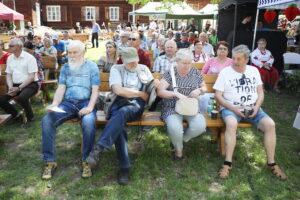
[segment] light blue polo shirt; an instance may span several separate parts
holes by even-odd
[[[99,70],[96,63],[92,62],[93,61],[86,60],[84,64],[79,70],[75,71],[70,69],[70,68],[67,62],[62,68],[59,79],[59,84],[66,85],[66,91],[64,97],[64,99],[69,100],[85,100],[90,99],[91,94],[92,90],[92,86],[95,85],[99,86],[100,85],[100,81]]]

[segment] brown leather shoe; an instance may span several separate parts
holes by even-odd
[[[227,178],[229,175],[229,171],[233,168],[231,166],[227,165],[223,165],[219,172],[219,177],[222,178]]]
[[[283,173],[278,165],[270,166],[267,165],[267,168],[271,170],[273,174],[279,178],[281,180],[286,180],[287,178],[288,177],[284,174],[286,173]]]

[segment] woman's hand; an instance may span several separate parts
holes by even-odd
[[[179,99],[184,98],[186,98],[186,96],[181,94],[181,93],[178,92],[174,92],[174,96]]]
[[[189,94],[189,97],[194,98],[198,98],[201,93],[201,88],[198,88],[194,90]]]

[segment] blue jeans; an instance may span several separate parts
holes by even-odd
[[[83,116],[79,116],[78,114],[81,109],[88,106],[89,100],[64,100],[58,107],[64,110],[66,113],[55,112],[51,112],[44,116],[42,120],[42,148],[43,158],[45,162],[51,162],[55,161],[55,140],[56,128],[67,120],[78,117],[81,121],[81,124],[83,136],[83,150],[82,161],[84,162],[92,149],[95,137],[96,125],[96,116],[97,108],[96,105],[92,112],[88,114]]]
[[[117,98],[111,107],[111,117],[105,127],[97,143],[101,148],[111,149],[112,145],[115,144],[116,151],[119,162],[119,168],[130,168],[131,166],[128,150],[127,137],[127,133],[125,129],[125,126],[127,122],[135,121],[141,117],[143,113],[144,109],[145,102],[140,98],[132,98],[128,99],[120,97]]]

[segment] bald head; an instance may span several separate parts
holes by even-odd
[[[165,50],[167,57],[172,58],[174,57],[177,51],[177,45],[175,41],[173,40],[168,40],[165,44]]]

